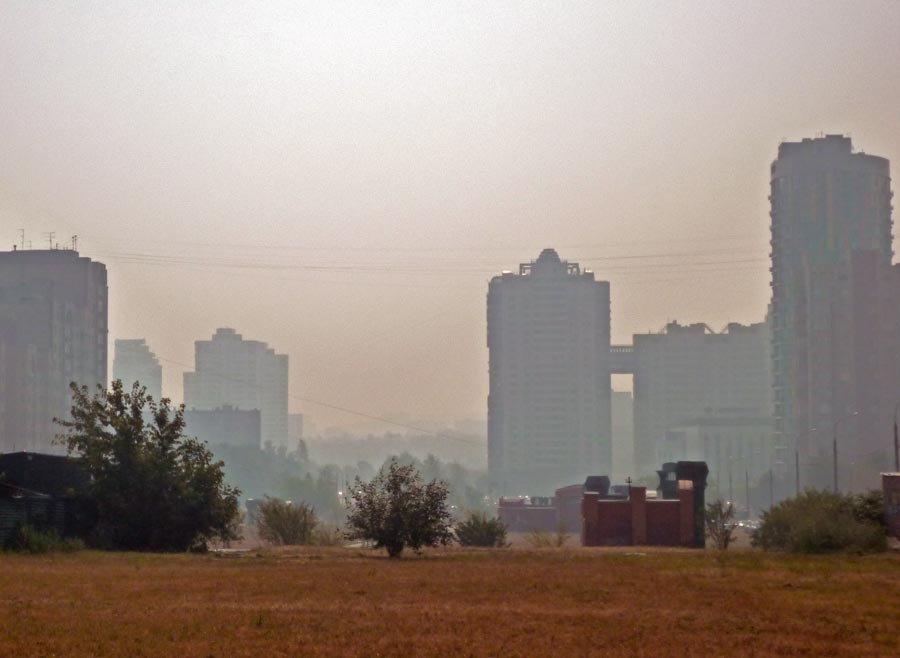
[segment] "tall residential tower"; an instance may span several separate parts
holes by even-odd
[[[105,387],[107,379],[107,275],[105,265],[80,256],[75,250],[25,250],[0,253],[0,451],[25,450],[44,452],[62,451],[52,443],[60,428],[53,423],[54,417],[66,418],[71,406],[70,382],[88,386],[93,391],[98,384]]]
[[[212,410],[229,406],[239,409],[256,409],[260,411],[261,437],[262,443],[271,442],[274,447],[288,446],[288,356],[277,354],[263,342],[245,340],[231,328],[219,328],[210,341],[195,341],[195,372],[184,373],[184,398],[187,409]]]
[[[121,380],[125,389],[129,391],[134,383],[138,382],[147,389],[147,393],[157,401],[162,397],[162,369],[157,358],[146,343],[145,339],[116,339],[113,366],[113,378]]]
[[[518,274],[505,272],[491,280],[487,300],[490,393],[488,401],[488,460],[492,491],[499,495],[535,494],[551,495],[556,487],[581,482],[587,475],[611,473],[610,344],[610,284],[595,280],[593,273],[581,269],[578,264],[561,260],[554,249],[544,249],[537,260],[520,266]]]
[[[854,152],[849,136],[829,135],[796,143],[782,143],[771,167],[772,347],[775,404],[776,440],[792,465],[795,448],[800,453],[800,461],[812,467],[803,485],[830,484],[832,438],[839,440],[842,469],[882,444],[889,446],[890,414],[897,391],[891,390],[884,348],[887,343],[885,314],[890,285],[892,212],[889,163],[885,158]]]

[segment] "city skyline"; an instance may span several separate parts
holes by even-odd
[[[192,361],[192,341],[226,325],[262,339],[292,359],[290,411],[303,412],[323,426],[363,422],[346,413],[302,401],[311,399],[381,417],[485,418],[486,400],[483,293],[490,276],[553,246],[612,284],[612,341],[629,342],[632,334],[658,330],[671,320],[723,326],[761,321],[769,299],[768,168],[780,142],[825,133],[852,134],[857,147],[896,161],[900,156],[900,133],[893,129],[900,93],[891,57],[900,7],[874,2],[864,16],[847,3],[779,5],[632,8],[586,4],[562,8],[506,6],[358,8],[359,15],[315,3],[304,12],[283,4],[250,10],[208,7],[173,14],[151,8],[91,11],[9,2],[0,11],[8,38],[0,46],[0,78],[7,93],[0,108],[0,196],[4,249],[19,241],[19,227],[35,248],[47,244],[42,233],[53,230],[60,245],[77,233],[80,253],[105,263],[110,274],[110,337],[144,337],[164,365],[164,393],[179,401],[184,365]]]

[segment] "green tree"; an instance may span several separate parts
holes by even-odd
[[[125,391],[121,381],[115,380],[108,392],[100,387],[92,398],[86,386],[70,385],[73,397],[71,420],[57,421],[66,431],[57,438],[73,453],[79,455],[91,479],[89,498],[96,512],[96,524],[91,540],[99,546],[127,550],[177,551],[205,546],[212,539],[229,540],[237,537],[236,526],[239,517],[238,498],[240,491],[224,483],[223,463],[213,461],[212,454],[202,442],[184,435],[183,405],[174,408],[166,398],[156,403],[136,381],[130,393]]]
[[[373,542],[375,548],[385,548],[391,558],[399,557],[406,546],[418,552],[425,546],[447,545],[452,541],[450,526],[450,514],[447,504],[448,489],[444,482],[435,480],[426,483],[413,465],[400,465],[396,460],[391,460],[370,482],[363,482],[357,477],[346,500],[348,513],[346,522],[348,539],[360,539]]]
[[[717,549],[726,551],[733,539],[734,531],[737,525],[734,519],[735,514],[733,504],[729,502],[727,504],[720,499],[707,504],[704,522],[706,527],[706,536],[712,540]]]
[[[507,547],[506,541],[507,527],[499,518],[490,517],[484,512],[475,511],[468,514],[466,519],[458,524],[455,531],[457,541],[464,546],[495,547]]]

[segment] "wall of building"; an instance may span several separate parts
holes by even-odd
[[[53,441],[60,428],[53,423],[53,417],[67,418],[71,406],[70,381],[89,386],[92,390],[98,385],[105,387],[107,382],[108,297],[106,267],[71,250],[25,250],[0,253],[0,376],[3,402],[0,406],[0,451],[27,450],[42,452],[59,452],[64,450]]]
[[[154,353],[150,350],[144,339],[116,339],[114,345],[113,378],[121,380],[126,390],[130,390],[134,383],[138,382],[147,389],[147,393],[155,400],[160,400],[162,396],[162,368]]]
[[[596,281],[593,274],[563,260],[552,250],[544,250],[536,261],[521,266],[518,274],[508,272],[493,278],[489,287],[487,308],[490,388],[488,403],[488,460],[492,491],[498,495],[547,494],[568,483],[581,481],[593,472],[610,472],[612,463],[609,358],[609,283]]]
[[[185,433],[208,443],[213,448],[220,445],[228,445],[248,447],[259,449],[261,445],[261,416],[259,410],[237,409],[230,406],[209,410],[185,409]]]
[[[730,324],[722,333],[715,333],[704,324],[684,325],[671,321],[662,333],[635,335],[633,356],[634,372],[634,403],[635,468],[638,475],[644,477],[653,474],[654,465],[659,463],[660,447],[668,432],[686,426],[701,424],[724,415],[766,419],[772,416],[772,394],[769,352],[769,332],[765,322],[749,325]],[[707,455],[686,454],[669,455],[667,461],[698,459],[706,461]],[[767,451],[772,449],[772,439],[770,435],[765,438]]]
[[[184,400],[187,408],[202,410],[215,409],[226,405],[242,409],[259,409],[261,417],[261,436],[263,443],[271,442],[275,447],[288,445],[288,357],[276,353],[263,342],[245,340],[231,328],[219,328],[210,341],[195,341],[195,372],[184,374]]]
[[[877,361],[885,358],[884,325],[879,319],[892,257],[890,171],[887,159],[855,152],[849,137],[829,135],[781,145],[771,170],[772,297],[772,346],[776,442],[786,453],[801,452],[803,486],[830,486],[829,453],[834,425],[843,422],[839,439],[843,453],[840,463],[845,483],[860,488],[876,486],[878,469],[852,474],[852,465],[866,460],[866,455],[885,441],[886,375]],[[860,415],[848,419],[855,410]]]

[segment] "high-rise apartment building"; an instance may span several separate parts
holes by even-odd
[[[195,371],[184,374],[184,400],[187,409],[210,410],[228,406],[238,409],[259,409],[261,417],[261,439],[263,443],[271,442],[275,447],[288,445],[288,356],[277,354],[263,342],[245,340],[231,328],[219,328],[210,341],[195,341]]]
[[[63,449],[52,442],[61,429],[53,423],[54,417],[67,418],[71,405],[70,381],[93,388],[97,385],[107,386],[107,274],[104,264],[80,256],[75,250],[18,250],[0,253],[0,452],[19,450],[58,452]]]
[[[158,360],[146,343],[145,339],[116,339],[113,366],[113,378],[121,380],[126,390],[130,390],[134,383],[138,382],[147,389],[147,393],[158,402],[162,396],[162,369]]]
[[[764,323],[748,325],[730,324],[720,333],[713,332],[706,324],[681,325],[671,321],[660,334],[635,334],[632,360],[634,377],[634,424],[636,469],[643,477],[652,474],[662,461],[681,460],[704,460],[710,464],[712,478],[719,477],[714,465],[741,459],[740,473],[744,472],[744,462],[769,464],[774,457],[771,422],[772,402],[768,325]],[[681,440],[699,434],[700,443]]]
[[[805,485],[830,485],[832,437],[838,434],[841,469],[866,458],[867,454],[889,447],[890,415],[898,392],[890,387],[891,374],[885,366],[892,356],[886,349],[889,322],[884,321],[891,289],[891,198],[889,162],[884,158],[854,152],[849,137],[829,135],[796,143],[782,143],[771,168],[772,348],[775,403],[776,441],[789,456],[796,448],[804,465]]]
[[[506,271],[490,280],[487,303],[490,392],[488,402],[488,461],[492,491],[499,495],[537,494],[550,495],[556,487],[583,481],[586,476],[611,472],[610,351],[610,294],[608,282],[595,281],[594,274],[560,258],[555,250],[544,249],[537,260],[520,266],[518,274]]]

